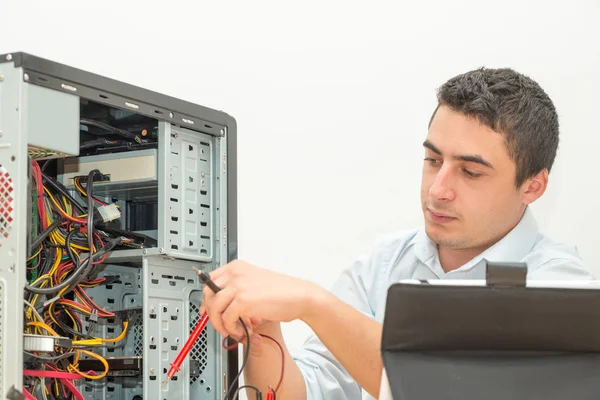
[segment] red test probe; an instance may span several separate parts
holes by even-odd
[[[178,354],[174,362],[170,364],[171,366],[167,374],[167,377],[163,383],[163,388],[167,384],[180,369],[181,365],[189,353],[202,332],[206,326],[209,320],[208,315],[204,313],[191,334]],[[220,288],[216,286],[210,278],[208,274],[194,267],[194,269],[202,281],[215,293],[219,292]]]

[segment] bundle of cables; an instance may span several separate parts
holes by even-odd
[[[52,353],[31,352],[26,354],[31,367],[23,372],[27,378],[24,390],[27,396],[37,392],[45,399],[49,398],[65,400],[83,398],[72,383],[74,379],[86,378],[94,380],[104,378],[108,372],[108,364],[104,358],[89,350],[107,343],[115,343],[125,338],[129,322],[124,318],[122,332],[117,338],[105,339],[90,336],[90,331],[84,332],[84,324],[80,316],[87,317],[91,322],[100,318],[114,318],[115,314],[102,309],[88,295],[84,289],[109,283],[111,277],[93,278],[97,266],[105,261],[106,255],[122,241],[121,237],[110,237],[95,228],[96,210],[94,205],[103,206],[107,205],[92,196],[94,176],[100,174],[99,170],[90,171],[85,188],[79,179],[75,187],[87,202],[87,208],[76,200],[63,185],[43,173],[35,160],[32,165],[34,192],[32,230],[32,254],[27,261],[28,284],[25,288],[25,333],[44,336],[70,338],[70,347],[56,347]],[[79,371],[78,362],[84,356],[96,358],[104,365],[105,371],[101,373]]]

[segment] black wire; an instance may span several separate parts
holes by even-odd
[[[35,239],[32,243],[31,248],[35,249],[40,245],[43,240],[47,238],[50,233],[60,225],[63,221],[61,217],[60,217],[56,219],[54,223],[53,223],[37,237]]]
[[[101,129],[105,131],[120,135],[128,139],[136,139],[137,135],[128,131],[114,127],[108,124],[98,121],[86,119],[80,119],[80,123],[84,125],[93,126]],[[92,130],[87,132],[91,134],[95,134]]]
[[[59,317],[55,317],[56,323],[65,333],[69,333],[74,336],[89,339],[94,337],[80,330],[79,331],[65,324]],[[67,306],[63,304],[59,304],[60,309],[66,313],[66,311],[77,311],[83,314],[80,310],[71,309]],[[49,307],[49,314],[54,314],[56,302],[52,302]],[[79,329],[83,329],[77,321],[77,319],[75,319],[77,325]]]
[[[55,286],[48,288],[41,288],[34,286],[25,285],[25,289],[29,291],[37,294],[50,295],[58,292],[64,288],[72,284],[73,287],[79,284],[89,273],[94,266],[91,258],[98,258],[111,250],[121,241],[118,237],[117,239],[113,239],[106,244],[105,247],[86,259],[74,273],[66,280]],[[72,290],[72,287],[63,293],[63,296]],[[40,281],[39,284],[44,281]]]
[[[47,175],[42,173],[43,180],[50,184],[52,187],[66,197],[82,214],[85,213],[85,209],[83,207],[68,191],[62,184],[56,181]]]
[[[70,352],[62,354],[58,356],[41,356],[25,351],[23,353],[33,358],[46,362],[54,363],[59,361],[70,357],[76,355],[76,353],[74,352]]]
[[[84,187],[81,181],[81,178],[85,178],[85,176],[81,177],[82,176],[78,176],[73,179],[75,179],[79,178],[79,184],[86,192],[86,196],[84,197],[79,191],[78,193],[84,200],[88,197],[87,194],[87,188],[88,184],[86,182],[85,187]],[[107,203],[95,197],[93,197],[93,199],[105,205],[107,205]],[[100,171],[99,174],[101,174]]]
[[[257,399],[261,399],[262,398],[262,394],[260,390],[256,387],[252,385],[243,385],[238,388],[234,394],[234,399],[236,399],[240,391],[245,388],[249,388],[255,390],[257,394]]]
[[[243,361],[241,367],[236,376],[231,383],[224,397],[224,400],[227,400],[232,390],[242,373],[245,367],[249,357],[250,347],[250,338],[249,334],[248,329],[243,320],[239,318],[245,333],[247,339],[245,349]],[[239,389],[235,393],[236,396],[239,390]],[[235,395],[234,398],[235,400]]]
[[[71,246],[71,244],[72,238],[76,231],[72,229],[67,235],[65,241],[65,248],[69,257],[70,257],[73,263],[75,271],[76,270],[80,267],[80,260],[77,254],[76,255]]]
[[[43,249],[39,256],[44,255],[44,260],[43,258],[42,264],[38,270],[38,276],[41,276],[46,274],[46,273],[50,271],[53,262],[56,256],[56,249],[48,247],[46,244],[43,244]],[[51,252],[55,256],[53,257],[49,256]]]
[[[94,228],[93,224],[94,204],[92,191],[93,183],[93,179],[96,173],[101,174],[99,170],[95,169],[90,171],[88,175],[88,179],[86,187],[86,192],[88,199],[88,204],[87,215],[88,213],[87,222],[88,245],[89,247],[89,257],[90,259],[93,253],[93,238]]]

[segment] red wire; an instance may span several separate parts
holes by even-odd
[[[36,400],[36,399],[31,393],[26,390],[28,389],[23,388],[23,394],[25,395],[25,399],[28,400]]]
[[[282,383],[284,375],[285,369],[285,353],[282,346],[277,340],[270,336],[263,334],[259,335],[270,340],[274,342],[278,347],[280,351],[281,355],[281,367],[280,378],[276,387],[275,388],[269,387],[269,390],[273,392],[273,396],[278,392]],[[234,339],[229,337],[225,337],[222,342],[222,346],[229,351],[234,349],[238,346],[239,342],[235,341]],[[235,343],[227,345],[227,341],[230,339]]]
[[[269,339],[275,343],[278,347],[280,351],[282,360],[281,361],[281,367],[280,378],[278,383],[274,390],[274,395],[278,392],[283,381],[285,366],[285,353],[280,343],[269,335],[261,334],[259,334],[263,337]],[[273,390],[273,388],[269,387],[270,390]]]
[[[85,193],[87,190],[87,182],[85,188],[81,183],[81,178],[76,178],[74,179],[78,182],[77,183],[84,191]],[[93,197],[92,198],[92,199],[95,203],[100,205],[102,206],[106,206],[107,204]],[[86,198],[87,196],[87,192],[85,196]]]
[[[32,165],[33,175],[36,185],[37,194],[38,212],[40,216],[42,222],[42,226],[44,230],[48,227],[46,215],[46,208],[44,202],[44,188],[43,186],[41,169],[37,161],[33,161]]]

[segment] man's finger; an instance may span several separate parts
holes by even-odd
[[[233,333],[237,336],[245,336],[245,332],[242,327],[239,321],[241,314],[241,309],[239,300],[235,299],[228,305],[226,310],[222,314],[222,322],[226,330]]]
[[[224,336],[228,336],[232,332],[227,330],[222,321],[222,313],[226,310],[233,300],[235,296],[235,291],[231,288],[225,288],[216,294],[212,300],[210,306],[208,310],[211,323],[215,329]]]
[[[228,263],[210,272],[209,277],[214,281],[220,277],[228,273],[231,267],[231,263]]]

